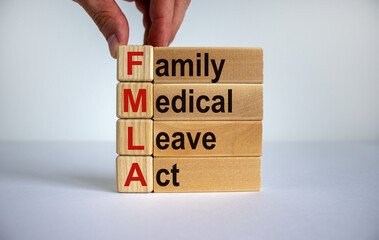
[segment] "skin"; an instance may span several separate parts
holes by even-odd
[[[143,15],[143,24],[145,28],[144,41],[144,45],[151,45],[157,47],[162,47],[169,46],[174,39],[177,32],[182,23],[186,11],[190,3],[190,0],[135,0],[136,7]],[[129,27],[127,19],[117,4],[114,0],[73,0],[82,6],[98,27],[108,42],[110,52],[113,58],[116,58],[117,48],[120,45],[127,45],[129,37]],[[133,2],[133,0],[128,0],[129,2]]]

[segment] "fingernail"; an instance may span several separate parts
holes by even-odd
[[[111,35],[108,39],[109,50],[112,57],[115,58],[117,57],[117,49],[119,45],[119,42],[117,37],[116,34],[112,34],[114,35]]]

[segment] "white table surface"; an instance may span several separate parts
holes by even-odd
[[[179,193],[121,194],[116,192],[115,175],[115,143],[77,142],[1,142],[0,150],[0,239],[92,239],[271,239],[379,239],[379,143],[264,143],[264,154],[262,160],[262,192],[212,193]]]

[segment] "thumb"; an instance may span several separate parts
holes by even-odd
[[[116,58],[117,52],[117,47],[121,44],[126,46],[128,42],[129,32],[129,28],[127,20],[125,16],[117,4],[114,0],[73,0],[78,3],[79,3],[93,20],[108,42],[110,52],[112,57]]]

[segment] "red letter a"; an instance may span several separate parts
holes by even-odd
[[[142,65],[142,61],[133,61],[132,58],[134,56],[142,56],[145,54],[142,52],[128,52],[128,75],[132,75],[132,66],[135,65]]]
[[[124,186],[129,186],[131,181],[140,181],[142,185],[143,186],[147,186],[146,182],[144,178],[140,168],[138,164],[139,163],[133,163],[131,167],[125,183]],[[133,177],[135,171],[136,171],[138,176],[137,177]]]
[[[132,112],[137,112],[142,98],[142,112],[146,112],[146,89],[139,89],[138,92],[137,97],[135,102],[134,100],[131,89],[124,89],[124,112],[128,112],[129,110],[128,108],[129,104],[129,100],[130,98],[131,109],[132,107]]]
[[[134,146],[133,143],[133,127],[128,127],[128,150],[144,150],[144,146]]]

